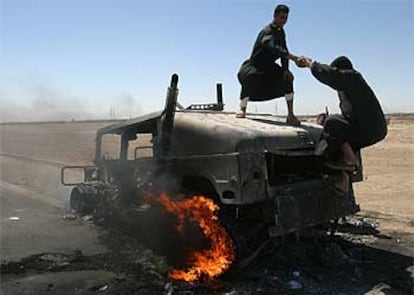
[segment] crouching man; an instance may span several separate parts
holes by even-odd
[[[375,94],[359,72],[355,70],[350,60],[346,56],[342,56],[335,59],[330,65],[318,63],[309,58],[305,57],[300,58],[305,67],[310,68],[313,76],[322,83],[336,90],[338,94],[340,105],[341,115],[329,115],[324,124],[324,133],[328,146],[325,153],[327,156],[327,166],[333,169],[337,169],[342,170],[342,176],[340,181],[334,185],[344,193],[348,193],[349,185],[349,173],[354,170],[356,162],[356,157],[355,152],[360,149],[374,144],[385,138],[387,131],[386,120],[379,102]],[[341,156],[339,158],[332,157],[339,151]]]

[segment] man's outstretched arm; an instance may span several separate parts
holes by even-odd
[[[303,67],[307,67],[311,69],[312,75],[319,81],[324,84],[329,86],[337,91],[341,91],[345,90],[346,86],[346,78],[350,72],[346,70],[340,70],[334,67],[314,61],[312,59],[305,57],[299,57],[297,62],[303,66]]]

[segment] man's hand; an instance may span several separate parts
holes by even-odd
[[[294,61],[297,67],[298,66],[299,68],[303,68],[306,67],[304,57],[298,57],[294,59]]]
[[[298,57],[295,61],[296,65],[301,68],[306,67],[310,68],[312,64],[312,59],[309,58],[304,56],[300,56],[302,57]]]
[[[301,68],[308,67],[308,63],[308,59],[310,60],[310,65],[312,63],[312,60],[308,58],[304,56],[298,56],[288,53],[285,57],[286,59],[293,60],[297,66]],[[309,64],[309,68],[310,66]]]
[[[294,78],[293,74],[288,70],[285,70],[283,73],[283,78],[284,80],[289,82],[293,82]]]

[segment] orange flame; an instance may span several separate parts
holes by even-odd
[[[229,268],[235,256],[232,241],[230,237],[222,226],[220,226],[218,218],[215,213],[219,208],[212,200],[202,196],[195,196],[189,199],[184,199],[172,202],[166,193],[161,193],[158,200],[165,208],[168,212],[177,216],[178,222],[177,227],[177,231],[182,234],[185,220],[198,223],[198,224],[205,236],[210,242],[210,248],[191,252],[187,258],[189,266],[186,270],[175,269],[168,274],[172,278],[177,280],[192,281],[198,280],[203,275],[208,278],[212,278],[218,276]]]

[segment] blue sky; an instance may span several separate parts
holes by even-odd
[[[240,65],[249,55],[258,32],[271,21],[274,7],[281,2],[274,1],[218,0],[176,0],[140,0],[136,1],[114,0],[0,0],[0,100],[2,104],[1,120],[39,120],[108,118],[111,107],[117,116],[131,117],[162,108],[170,76],[174,72],[179,73],[179,101],[184,104],[208,102],[215,99],[215,83],[222,82],[227,111],[234,111],[238,109],[240,87],[236,75]],[[286,29],[289,49],[293,54],[309,56],[321,62],[329,63],[336,55],[348,55],[356,67],[365,77],[378,96],[386,112],[414,112],[413,91],[414,9],[412,0],[392,0],[382,1],[366,0],[336,1],[320,0],[284,1],[291,9]],[[292,63],[290,67],[295,77],[295,108],[297,114],[316,114],[328,106],[332,112],[338,111],[336,94],[313,78],[307,69],[299,69]],[[282,115],[286,113],[284,98],[264,103],[249,104],[249,111],[267,112]]]

